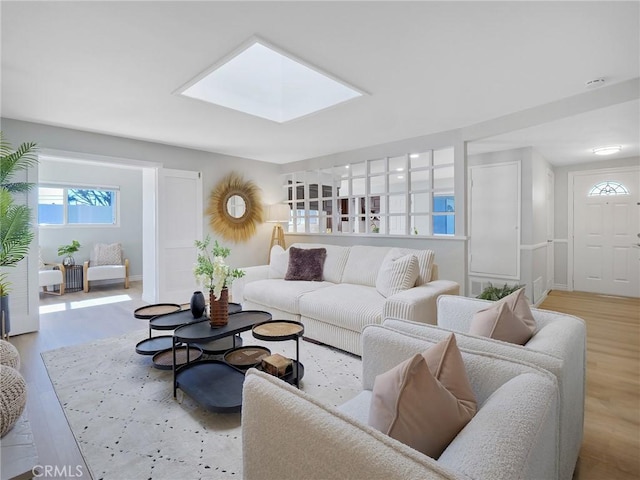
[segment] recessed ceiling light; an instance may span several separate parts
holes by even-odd
[[[182,95],[194,98],[281,123],[289,121],[327,108],[363,95],[363,92],[281,51],[261,40],[253,39],[236,54],[224,60],[194,79],[177,92]]]
[[[419,154],[417,153],[412,153],[414,154],[410,154],[410,158],[414,159],[419,157]]]
[[[400,172],[404,170],[404,168],[400,167],[395,170]]]
[[[609,155],[617,153],[621,151],[622,147],[620,146],[604,146],[606,147],[602,147],[594,148],[592,149],[593,153],[597,155]]]
[[[404,179],[404,176],[402,175],[397,175],[397,178],[400,179]]]

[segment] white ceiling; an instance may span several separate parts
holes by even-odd
[[[17,119],[175,145],[278,163],[284,163],[468,126],[585,92],[585,81],[604,76],[609,85],[640,77],[639,2],[76,2],[1,2],[2,38],[2,117]],[[282,124],[176,95],[176,89],[220,60],[255,35],[370,94],[309,116]],[[606,108],[606,123],[596,111],[472,144],[469,150],[534,145],[555,164],[588,160],[586,153],[601,139],[631,146],[624,152],[638,155],[638,102]]]

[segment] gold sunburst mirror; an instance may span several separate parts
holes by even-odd
[[[217,233],[226,240],[237,242],[242,242],[247,240],[256,233],[257,224],[262,223],[264,218],[264,210],[260,198],[260,189],[251,181],[245,181],[241,175],[234,173],[230,173],[215,186],[210,196],[206,212],[209,217],[209,224],[213,231]]]

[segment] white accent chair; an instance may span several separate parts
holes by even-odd
[[[443,295],[437,299],[437,326],[427,325],[420,323],[388,318],[383,321],[383,325],[397,331],[422,337],[430,341],[440,341],[452,331],[456,332],[456,339],[459,347],[503,356],[536,365],[550,372],[557,378],[559,390],[559,444],[560,466],[559,479],[571,480],[576,465],[583,438],[586,362],[586,326],[582,319],[566,314],[533,308],[531,310],[537,326],[535,333],[524,346],[468,334],[473,316],[477,311],[487,308],[493,302],[460,296]]]
[[[92,281],[120,279],[124,280],[124,288],[129,289],[129,260],[123,257],[123,253],[120,244],[96,244],[92,250],[91,259],[83,263],[83,281],[84,292],[89,292],[91,280]]]
[[[42,288],[43,293],[58,295],[63,295],[65,290],[65,270],[63,264],[41,262],[39,272],[39,287]],[[56,285],[60,285],[58,291],[48,289],[48,288]]]
[[[337,408],[324,404],[278,379],[253,369],[249,369],[244,383],[242,420],[243,476],[246,480],[291,480],[303,478],[309,480],[333,478],[366,479],[378,478],[391,479],[490,479],[494,480],[533,479],[553,480],[558,478],[558,390],[555,376],[536,366],[499,356],[460,348],[466,370],[478,404],[478,411],[471,421],[462,429],[436,461],[369,426],[367,420],[375,377],[414,355],[438,343],[377,325],[369,325],[364,328],[362,336],[363,391],[353,399]]]

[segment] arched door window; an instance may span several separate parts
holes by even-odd
[[[592,188],[589,192],[588,196],[615,195],[622,195],[629,194],[628,189],[623,185],[617,182],[609,181],[601,182],[592,187]]]

